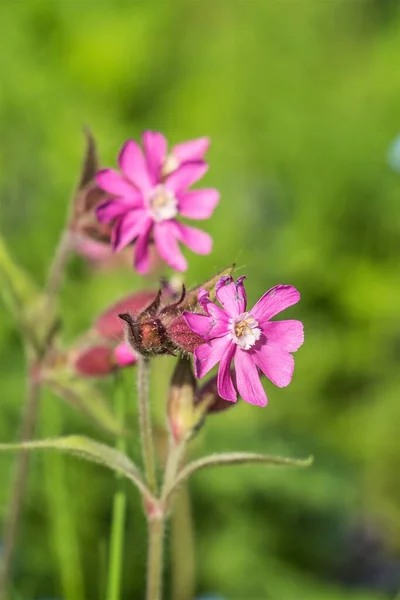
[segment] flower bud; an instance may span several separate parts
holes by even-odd
[[[74,368],[80,376],[87,377],[96,377],[107,376],[115,370],[116,366],[113,356],[113,352],[112,348],[106,345],[99,344],[84,349],[80,352],[74,362]]]
[[[116,302],[102,313],[94,322],[93,329],[100,335],[108,339],[113,339],[118,338],[122,339],[124,331],[123,322],[117,317],[121,313],[128,312],[134,316],[137,316],[153,301],[157,294],[155,290],[140,290],[131,294]]]
[[[195,379],[192,365],[190,360],[186,358],[180,358],[177,363],[171,381],[168,399],[167,410],[168,422],[171,433],[176,443],[178,443],[189,439],[201,424],[203,417],[195,408],[196,379]]]
[[[208,414],[221,412],[236,405],[235,403],[225,400],[219,396],[217,388],[217,374],[211,378],[196,391],[195,403],[199,410],[202,410]],[[234,372],[232,369],[232,377],[234,377]]]

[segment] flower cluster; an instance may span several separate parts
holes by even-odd
[[[300,347],[304,339],[302,322],[294,320],[271,321],[274,316],[299,301],[300,293],[293,286],[279,285],[266,292],[252,309],[248,310],[243,276],[234,281],[229,274],[216,279],[214,287],[219,306],[210,298],[211,287],[197,289],[194,303],[192,291],[191,304],[185,303],[185,291],[178,302],[171,298],[161,301],[161,292],[140,315],[129,307],[119,315],[127,324],[127,340],[136,353],[146,355],[165,353],[176,354],[187,352],[194,354],[195,377],[202,378],[219,363],[217,383],[218,396],[235,403],[238,394],[249,403],[261,406],[267,405],[267,397],[260,380],[261,372],[278,387],[288,386],[292,378],[294,367],[293,353]],[[207,171],[204,155],[209,146],[209,139],[202,138],[175,146],[168,154],[166,138],[160,133],[147,131],[142,136],[143,151],[135,141],[126,142],[119,155],[120,172],[110,169],[100,170],[96,176],[96,184],[108,196],[96,207],[98,221],[112,227],[111,241],[114,252],[133,244],[136,270],[141,273],[149,271],[149,248],[152,243],[163,260],[176,271],[186,270],[187,264],[177,243],[181,242],[197,253],[208,254],[213,244],[209,235],[178,220],[179,216],[197,219],[209,218],[220,198],[215,189],[190,189]],[[122,343],[113,352],[119,365],[129,364],[133,361],[126,344]]]

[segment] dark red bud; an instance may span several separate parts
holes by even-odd
[[[137,320],[130,313],[122,313],[118,315],[121,320],[126,322],[127,341],[135,351],[144,356],[148,356],[160,354],[172,354],[174,349],[169,340],[166,330],[159,318],[155,318],[142,322],[141,315]]]
[[[99,334],[108,339],[122,339],[124,330],[123,324],[118,317],[120,313],[128,313],[136,317],[155,299],[157,292],[153,290],[142,290],[133,293],[118,301],[101,314],[94,323],[93,327]]]
[[[168,328],[168,333],[169,337],[175,346],[180,350],[184,352],[193,353],[194,351],[199,345],[204,344],[204,340],[190,329],[182,316],[179,316],[173,321]]]
[[[113,349],[107,346],[98,344],[98,345],[89,347],[81,351],[74,363],[75,370],[82,376],[87,377],[97,377],[106,376],[113,372],[116,368],[116,363],[113,354]]]

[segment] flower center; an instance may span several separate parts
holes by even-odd
[[[151,215],[156,222],[160,222],[166,220],[174,218],[178,212],[178,202],[173,193],[160,184],[158,185],[151,191],[149,199],[149,208]]]
[[[231,320],[231,336],[233,341],[244,350],[248,350],[260,339],[261,333],[258,322],[252,317],[250,313],[245,312]]]

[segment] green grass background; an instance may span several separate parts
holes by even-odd
[[[205,258],[191,254],[187,283],[197,283],[233,260],[247,276],[250,304],[275,283],[293,283],[302,293],[302,302],[286,313],[305,322],[306,342],[297,354],[294,382],[284,391],[266,383],[270,405],[264,410],[242,403],[224,415],[211,417],[192,447],[193,456],[217,450],[243,450],[316,457],[314,466],[306,471],[270,470],[254,466],[199,473],[190,484],[195,531],[197,592],[215,592],[230,600],[379,600],[396,594],[346,586],[339,579],[353,549],[347,537],[353,527],[366,522],[381,533],[388,557],[400,552],[400,446],[399,442],[400,326],[400,177],[386,165],[387,148],[400,129],[400,6],[395,0],[286,0],[84,0],[9,0],[0,5],[0,228],[16,259],[41,283],[44,279],[77,176],[82,153],[82,125],[89,126],[97,139],[103,164],[114,165],[119,147],[129,137],[137,138],[145,127],[165,132],[172,144],[201,135],[211,136],[210,169],[203,183],[221,190],[221,201],[213,218],[203,226],[214,238],[214,252]],[[15,600],[58,598],[77,600],[103,599],[110,511],[114,482],[112,474],[78,460],[41,454],[33,458],[14,575]],[[122,294],[141,286],[140,278],[129,270],[96,275],[78,258],[73,259],[62,295],[65,340],[73,340],[102,308]],[[0,441],[16,440],[24,386],[24,359],[19,336],[5,309],[0,309]],[[123,598],[143,598],[145,528],[135,491],[129,493]],[[81,432],[112,442],[64,403],[49,395],[43,399],[38,436]],[[173,360],[159,358],[152,401],[158,422],[163,425],[164,388]],[[0,524],[4,518],[12,457],[0,456]],[[131,452],[138,454],[138,438],[132,434]],[[129,418],[134,426],[134,396]]]

